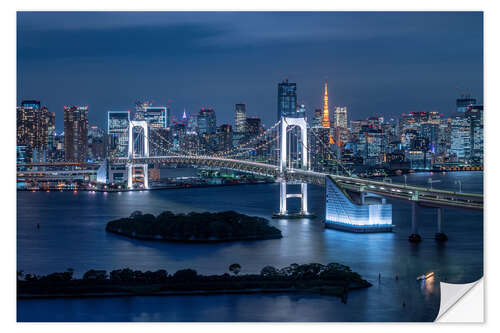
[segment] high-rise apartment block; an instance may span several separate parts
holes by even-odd
[[[88,142],[88,106],[69,106],[71,107],[64,106],[64,140],[65,160],[69,162],[84,162],[87,160]]]

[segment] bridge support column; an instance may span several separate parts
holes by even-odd
[[[409,241],[415,243],[417,243],[421,241],[421,237],[418,233],[417,209],[417,203],[412,201],[411,225],[411,233],[409,237]]]
[[[280,134],[280,146],[279,169],[279,174],[281,178],[280,183],[280,208],[279,212],[274,214],[272,218],[284,218],[288,219],[293,218],[313,218],[314,216],[308,212],[307,193],[307,183],[301,183],[301,194],[288,194],[286,189],[287,185],[286,174],[288,167],[288,163],[289,156],[287,155],[288,139],[287,130],[288,126],[298,126],[300,129],[302,145],[302,152],[301,156],[302,162],[300,167],[304,170],[308,170],[307,132],[307,125],[304,118],[282,117],[281,119]],[[286,198],[301,198],[301,208],[300,212],[294,213],[288,213]]]
[[[304,215],[308,215],[308,204],[307,200],[308,196],[307,189],[307,183],[302,183],[301,186],[301,214]]]
[[[307,183],[301,183],[301,192],[299,195],[298,193],[292,194],[287,193],[287,184],[285,179],[280,180],[280,208],[279,212],[274,214],[272,218],[294,219],[295,218],[314,218],[315,216],[308,212],[308,204],[307,195],[308,197],[307,188]],[[287,198],[301,198],[301,208],[300,212],[294,213],[289,213],[287,209]]]
[[[279,214],[285,216],[287,213],[287,200],[286,202],[287,197],[286,186],[286,182],[285,180],[281,180],[280,185],[280,209]]]
[[[144,180],[144,189],[149,189],[149,182],[148,178],[149,178],[148,168],[148,164],[144,164],[143,166]]]
[[[131,164],[127,164],[128,173],[127,180],[127,187],[128,189],[132,189],[133,185],[133,165]]]
[[[437,232],[435,235],[435,239],[438,241],[444,241],[448,240],[448,239],[447,235],[443,232],[442,227],[442,223],[444,208],[440,207],[441,208],[437,208]]]
[[[133,179],[135,175],[134,174],[134,168],[141,167],[143,170],[143,188],[145,189],[149,189],[148,170],[148,164],[134,164],[131,163],[127,164],[128,174],[128,175],[127,179],[128,189],[133,189]]]

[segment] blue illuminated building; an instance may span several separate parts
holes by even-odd
[[[366,194],[361,196],[360,203],[357,203],[349,194],[338,187],[330,176],[327,176],[325,181],[326,193],[325,218],[325,227],[340,230],[354,232],[391,232],[393,227],[392,222],[392,205],[385,202],[385,198],[372,194]]]

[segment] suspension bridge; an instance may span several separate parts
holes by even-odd
[[[282,117],[279,121],[257,136],[226,151],[200,154],[197,150],[182,149],[171,140],[150,129],[146,121],[130,121],[128,129],[128,156],[115,156],[110,159],[110,164],[127,166],[127,185],[129,189],[140,188],[149,190],[148,164],[175,164],[214,167],[273,177],[280,185],[279,210],[274,217],[281,218],[308,218],[313,216],[308,209],[308,184],[324,184],[329,179],[342,194],[335,203],[340,207],[351,204],[354,214],[359,214],[358,209],[365,204],[365,198],[374,196],[405,201],[412,205],[412,214],[411,218],[412,232],[409,240],[420,241],[418,233],[417,207],[437,208],[438,235],[445,235],[442,231],[443,208],[464,209],[483,211],[483,195],[479,194],[458,192],[359,178],[339,162],[338,152],[332,151],[331,147],[308,126],[304,118]],[[338,173],[333,174],[311,168],[311,156],[313,152],[308,138],[313,138],[336,158]],[[291,198],[300,198],[300,212],[288,212],[287,200]],[[287,185],[300,185],[300,193],[289,193]],[[256,160],[256,152],[267,150],[265,159]],[[357,202],[351,194],[357,195]]]

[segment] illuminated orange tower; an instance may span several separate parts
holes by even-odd
[[[328,105],[328,97],[327,86],[327,82],[325,79],[325,85],[324,100],[323,113],[322,126],[325,127],[329,128],[330,126],[329,114]]]

